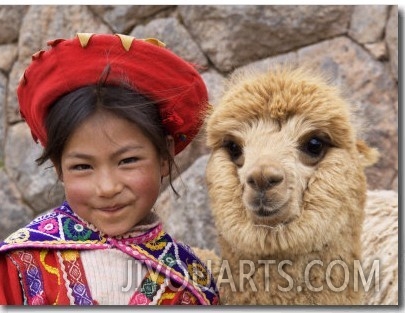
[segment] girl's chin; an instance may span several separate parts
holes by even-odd
[[[110,227],[113,225],[106,225],[108,226],[100,225],[98,227],[95,223],[96,228],[105,235],[106,235],[110,237],[120,236],[125,234],[129,232],[133,227],[128,226],[128,227],[119,226],[115,227]]]

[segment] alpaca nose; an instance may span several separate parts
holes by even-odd
[[[254,168],[249,174],[247,178],[247,184],[255,190],[260,191],[265,191],[270,189],[282,183],[285,177],[284,172],[280,166],[271,165],[263,166],[265,165]]]

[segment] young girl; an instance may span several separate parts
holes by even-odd
[[[21,114],[30,128],[34,139],[45,147],[38,161],[39,165],[51,160],[64,187],[66,200],[61,206],[35,219],[25,227],[11,234],[0,246],[0,304],[27,304],[31,305],[60,304],[90,305],[95,304],[216,304],[219,299],[216,287],[208,269],[187,246],[174,240],[164,231],[158,217],[152,209],[159,194],[163,178],[171,175],[173,156],[185,148],[197,133],[202,123],[203,114],[208,105],[206,88],[198,72],[186,62],[163,47],[163,43],[155,39],[137,40],[130,36],[82,33],[69,40],[58,39],[48,43],[52,48],[33,54],[33,60],[21,79],[17,90]]]

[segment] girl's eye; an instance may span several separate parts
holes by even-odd
[[[120,161],[120,164],[129,164],[137,162],[140,159],[136,157],[129,157],[131,158],[126,158]]]
[[[72,171],[73,170],[80,171],[88,170],[91,169],[91,166],[86,164],[79,164],[71,166]]]

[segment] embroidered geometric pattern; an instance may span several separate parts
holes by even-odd
[[[19,250],[11,253],[9,256],[18,266],[21,271],[23,284],[23,290],[27,299],[29,305],[42,305],[46,304],[44,296],[44,287],[41,272],[32,255],[29,251]]]
[[[62,206],[53,210],[52,212],[38,217],[32,221],[25,227],[16,231],[0,243],[0,251],[8,250],[12,247],[15,248],[22,247],[37,246],[40,241],[43,246],[59,248],[69,248],[66,244],[71,244],[70,248],[76,248],[77,243],[82,242],[87,244],[98,243],[96,244],[104,243],[106,239],[101,236],[99,232],[91,230],[82,220],[75,215],[65,201]]]
[[[62,260],[64,267],[65,273],[65,277],[69,283],[69,287],[71,290],[71,294],[74,299],[74,304],[79,305],[92,305],[93,301],[90,295],[90,291],[87,284],[85,277],[84,270],[80,261],[79,262],[79,257],[70,260],[65,258],[62,252]]]
[[[217,289],[211,274],[203,263],[197,258],[189,247],[182,243],[174,241],[170,236],[162,231],[157,237],[156,241],[132,246],[134,250],[148,257],[149,261],[156,262],[154,267],[152,262],[152,267],[158,268],[157,264],[164,264],[160,268],[159,272],[174,279],[174,281],[182,286],[192,290],[198,297],[202,297],[203,302],[207,302],[212,303],[217,296]],[[154,271],[149,264],[149,271]]]
[[[53,266],[49,264],[47,264],[46,259],[47,256],[49,252],[48,248],[39,252],[40,258],[40,263],[43,267],[46,272],[52,275],[57,276],[52,279],[57,279],[58,293],[52,305],[56,305],[58,303],[59,299],[60,292],[61,278],[60,272],[57,266]]]
[[[180,305],[178,304],[194,305],[199,303],[196,297],[182,286],[176,287],[170,283],[168,279],[166,279],[160,274],[156,275],[155,273],[148,273],[146,277],[143,280],[140,286],[131,299],[130,304],[135,305],[157,305],[173,304]]]
[[[70,300],[76,304],[94,304],[87,283],[79,256],[78,250],[87,250],[116,248],[142,262],[147,268],[151,279],[144,281],[141,288],[132,296],[131,301],[146,304],[155,304],[159,302],[159,298],[164,296],[169,299],[169,295],[165,293],[166,285],[173,285],[182,289],[176,293],[176,297],[183,297],[174,299],[176,301],[195,302],[205,304],[217,303],[219,298],[217,289],[211,274],[205,265],[198,259],[189,246],[173,240],[162,228],[161,223],[141,235],[125,238],[107,236],[100,233],[78,217],[65,201],[62,206],[55,209],[51,212],[37,218],[25,227],[17,231],[0,243],[0,252],[26,248],[57,249],[59,257],[63,255],[61,262],[61,268]],[[35,302],[41,302],[41,282],[39,269],[31,264],[28,256],[26,268],[31,267],[28,274],[30,292],[36,294]]]

